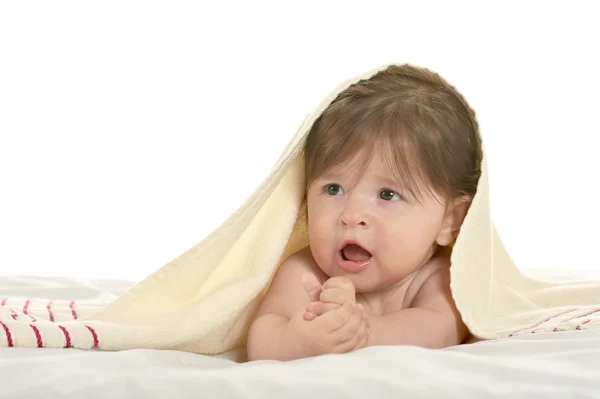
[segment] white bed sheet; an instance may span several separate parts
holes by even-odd
[[[474,398],[600,398],[600,331],[577,331],[514,337],[510,339],[484,342],[436,351],[412,347],[379,347],[367,348],[350,354],[306,359],[286,363],[270,362],[237,363],[227,358],[211,357],[173,351],[136,350],[117,352],[13,348],[0,349],[0,398],[184,398],[306,398],[310,396],[333,398],[434,398],[449,397]],[[0,279],[0,295],[71,299],[114,298],[132,285],[129,281],[84,281],[68,279],[12,277]],[[566,278],[563,275],[544,273],[546,277]]]

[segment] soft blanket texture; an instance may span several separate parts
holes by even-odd
[[[307,245],[303,203],[305,179],[301,151],[312,124],[338,94],[352,84],[370,77],[389,65],[384,65],[341,83],[305,119],[262,184],[240,209],[205,239],[115,299],[76,301],[13,297],[0,299],[0,346],[99,349],[103,350],[146,349],[173,349],[204,354],[219,354],[244,346],[250,319],[280,262],[292,253]],[[562,282],[544,282],[531,279],[520,273],[511,260],[490,218],[487,167],[485,158],[478,190],[453,249],[451,274],[453,295],[464,320],[474,335],[487,340],[527,333],[598,328],[600,324],[600,281]]]

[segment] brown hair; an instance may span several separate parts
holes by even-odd
[[[426,69],[407,65],[392,65],[366,80],[359,81],[340,93],[315,122],[307,138],[305,153],[307,180],[309,184],[324,173],[346,161],[352,160],[360,155],[361,175],[376,150],[380,151],[390,169],[401,183],[417,198],[422,198],[421,187],[447,197],[474,196],[481,173],[482,148],[478,125],[473,111],[460,93],[437,74]]]

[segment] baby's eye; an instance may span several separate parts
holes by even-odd
[[[387,190],[383,190],[380,192],[380,196],[383,200],[390,201],[394,200],[397,201],[401,199],[400,195],[395,192],[391,190],[389,190],[385,189]]]
[[[325,191],[328,195],[332,195],[333,196],[343,194],[343,191],[340,185],[336,184],[327,184],[329,185],[325,186]]]

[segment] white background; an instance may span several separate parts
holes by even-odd
[[[233,212],[259,184],[303,119],[340,81],[387,62],[410,62],[437,70],[462,91],[478,113],[489,159],[494,220],[519,268],[600,269],[596,249],[600,216],[597,204],[599,75],[598,40],[600,35],[595,2],[464,2],[366,1],[238,2],[161,2],[55,2],[4,2],[0,8],[0,275],[22,274],[139,280],[195,244]]]

